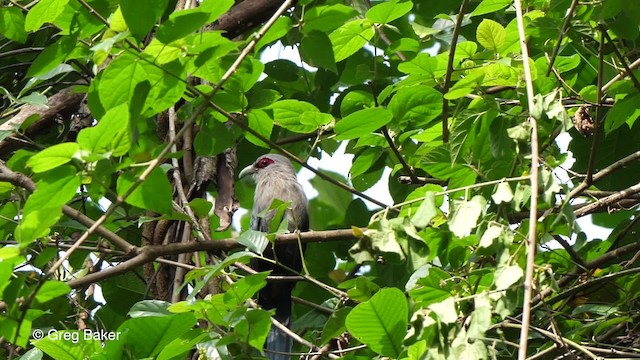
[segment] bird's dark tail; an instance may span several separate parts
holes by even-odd
[[[274,282],[266,285],[259,293],[258,297],[258,301],[265,309],[275,309],[276,312],[274,318],[284,325],[290,327],[291,311],[291,294],[293,287],[293,283],[283,282]],[[272,325],[265,344],[265,355],[271,360],[289,360],[291,356],[282,353],[290,353],[292,348],[292,341],[291,337],[277,327]]]
[[[269,332],[265,345],[265,353],[269,360],[290,360],[290,355],[284,353],[290,353],[292,348],[292,341],[291,337],[278,328],[274,326],[272,326]]]

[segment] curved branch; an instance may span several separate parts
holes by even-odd
[[[105,269],[97,273],[90,274],[80,278],[71,280],[66,283],[73,288],[78,288],[124,273],[144,264],[154,261],[157,257],[200,251],[218,252],[223,251],[227,252],[239,248],[243,246],[234,239],[226,239],[224,240],[214,240],[197,242],[181,243],[174,243],[162,245],[147,245],[137,249],[137,254],[132,258],[113,267]],[[352,229],[339,229],[341,230],[318,231],[310,231],[302,233],[281,234],[276,237],[276,242],[281,243],[297,242],[299,238],[302,243],[309,243],[335,241],[355,240],[357,237]]]

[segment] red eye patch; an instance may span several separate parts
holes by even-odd
[[[265,158],[261,158],[256,164],[256,167],[259,168],[264,168],[269,165],[275,162],[271,159],[267,157],[263,157]]]

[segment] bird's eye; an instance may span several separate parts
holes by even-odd
[[[264,168],[274,162],[272,159],[267,158],[263,158],[259,160],[256,165],[259,168]]]

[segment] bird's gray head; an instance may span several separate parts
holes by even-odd
[[[268,177],[272,177],[291,178],[296,179],[296,174],[295,170],[289,159],[284,156],[277,154],[265,154],[267,155],[260,156],[252,165],[248,166],[241,171],[239,175],[239,180],[249,175],[251,175],[257,184],[261,179],[265,179]]]

